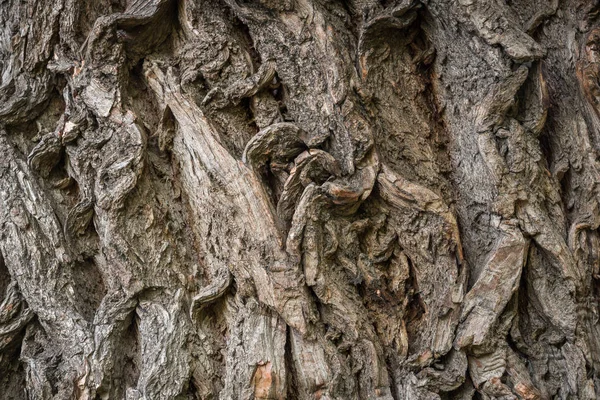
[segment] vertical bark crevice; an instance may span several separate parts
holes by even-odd
[[[600,37],[598,5],[571,0],[458,1],[186,0],[16,1],[0,1],[0,338],[0,379],[9,398],[67,399],[374,399],[595,399],[600,390],[599,228]]]

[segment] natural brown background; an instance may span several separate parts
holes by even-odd
[[[0,2],[0,301],[0,399],[9,399],[509,399],[596,399],[600,397],[598,295],[600,272],[600,33],[596,1],[520,0],[127,0],[4,0]]]

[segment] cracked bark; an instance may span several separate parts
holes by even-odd
[[[1,1],[0,6],[0,399],[407,399],[597,399],[600,392],[600,325],[599,321],[600,229],[600,10],[594,1],[390,0],[103,0],[92,2],[77,0]]]

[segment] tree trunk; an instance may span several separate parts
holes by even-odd
[[[0,399],[340,399],[597,399],[600,395],[600,333],[598,293],[600,272],[600,45],[599,10],[594,1],[522,0],[97,0],[5,0],[0,3]]]

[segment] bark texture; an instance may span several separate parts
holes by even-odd
[[[13,400],[296,399],[464,400],[469,399],[600,399],[600,17],[595,0],[4,0],[0,2],[0,398]]]

